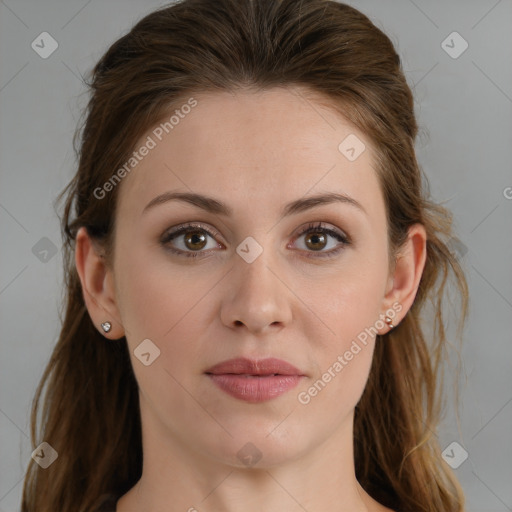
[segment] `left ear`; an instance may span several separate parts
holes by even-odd
[[[393,273],[389,277],[389,284],[383,302],[383,313],[390,309],[397,312],[392,322],[394,326],[398,325],[412,305],[414,301],[424,269],[427,253],[426,246],[427,236],[425,228],[422,224],[417,223],[411,226],[408,231],[408,238],[403,246],[400,250],[397,256]],[[399,310],[397,306],[392,306],[398,302],[401,306]]]

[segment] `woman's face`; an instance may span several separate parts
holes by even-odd
[[[382,314],[399,312],[389,293],[393,280],[389,274],[385,206],[373,165],[369,140],[340,116],[297,89],[273,89],[265,92],[217,93],[195,96],[195,107],[181,109],[167,130],[157,125],[141,138],[135,149],[147,145],[148,149],[120,184],[113,270],[117,305],[139,387],[143,425],[162,441],[197,456],[238,466],[258,464],[268,466],[296,458],[334,438],[350,435],[353,411],[365,387],[371,363],[376,331],[387,332]],[[195,201],[154,199],[169,192],[194,195]],[[310,200],[324,194],[338,194],[347,200]],[[295,370],[277,362],[259,363],[268,357],[291,364]],[[250,360],[216,367],[219,363],[240,358]],[[190,223],[195,225],[172,235],[173,231]]]

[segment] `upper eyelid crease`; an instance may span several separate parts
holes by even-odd
[[[161,237],[166,239],[171,237],[180,236],[185,232],[190,230],[197,229],[205,232],[214,237],[218,236],[222,237],[219,231],[198,221],[194,221],[182,224],[181,224],[165,231]],[[301,236],[316,229],[319,231],[325,232],[334,236],[341,236],[348,239],[349,238],[345,231],[335,227],[329,227],[329,223],[319,222],[309,222],[302,228],[297,236]]]
[[[151,200],[144,208],[142,214],[156,206],[174,200],[185,202],[214,214],[226,216],[232,216],[233,210],[227,205],[216,200],[216,199],[199,194],[186,192],[166,192]],[[335,193],[325,193],[298,199],[286,205],[281,212],[281,220],[285,217],[305,211],[321,205],[337,203],[349,204],[367,215],[365,208],[359,202],[347,195]]]

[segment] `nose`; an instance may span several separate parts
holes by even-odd
[[[252,263],[248,263],[238,256],[233,269],[228,275],[221,307],[221,321],[230,328],[245,329],[255,334],[260,334],[272,329],[280,330],[292,320],[292,306],[291,301],[293,296],[283,272],[274,259],[270,257],[270,251],[264,250]]]

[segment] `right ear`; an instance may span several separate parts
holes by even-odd
[[[113,273],[107,266],[104,256],[89,235],[85,227],[81,227],[77,232],[75,250],[75,262],[81,283],[84,300],[91,319],[100,333],[110,339],[119,339],[125,335],[120,316],[115,294],[114,278]],[[105,332],[100,325],[105,322],[109,322],[112,326],[109,332]]]

